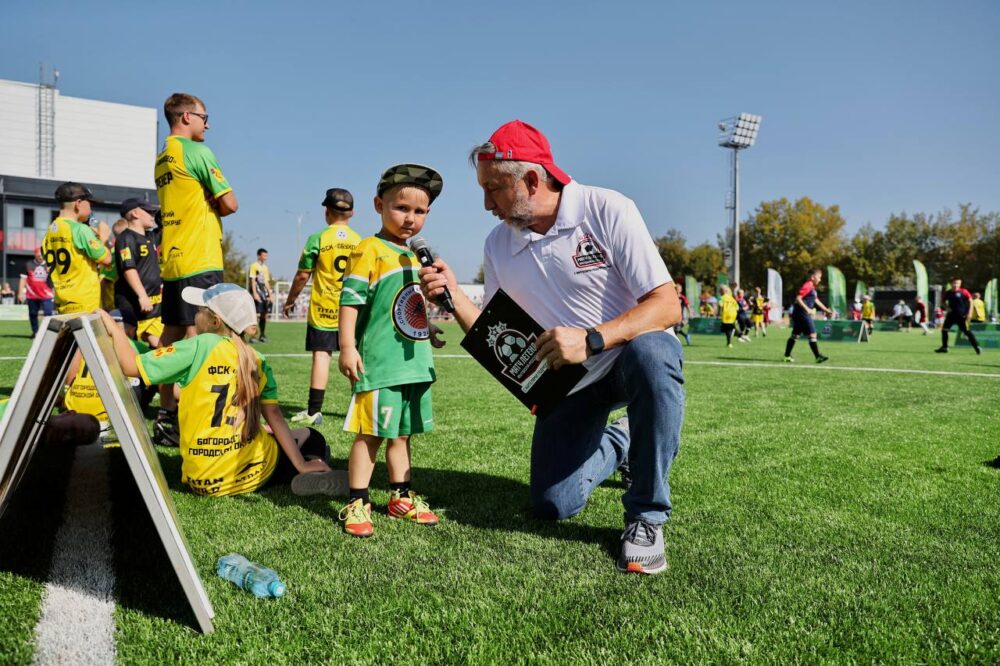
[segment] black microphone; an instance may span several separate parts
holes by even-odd
[[[409,242],[409,247],[416,255],[421,266],[428,267],[433,264],[434,258],[429,248],[427,241],[419,236],[413,236]],[[455,308],[449,289],[445,285],[443,293],[435,299],[448,313],[455,313]]]

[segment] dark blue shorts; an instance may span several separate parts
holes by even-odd
[[[791,319],[793,335],[813,335],[816,333],[812,317],[806,314],[793,313]]]

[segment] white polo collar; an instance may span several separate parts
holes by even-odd
[[[564,186],[561,194],[555,224],[544,234],[539,234],[529,229],[512,229],[512,256],[517,254],[526,248],[531,242],[558,235],[562,230],[578,227],[583,221],[582,209],[583,205],[583,192],[579,184],[574,179]]]

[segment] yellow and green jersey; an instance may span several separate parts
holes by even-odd
[[[55,293],[55,305],[59,314],[66,314],[93,311],[101,307],[101,288],[98,262],[106,257],[108,250],[89,226],[71,219],[58,217],[50,224],[43,240],[42,247],[45,261],[48,266]]]
[[[65,395],[64,404],[66,409],[80,413],[94,415],[99,421],[108,421],[108,415],[102,401],[99,396],[95,383],[85,363],[81,358],[77,372]],[[149,351],[149,346],[142,342],[130,339],[130,343],[135,351],[141,354]],[[137,383],[138,379],[131,380]]]
[[[359,310],[355,334],[357,348],[365,368],[354,388],[355,393],[386,387],[435,381],[435,376],[425,302],[419,288],[419,262],[412,252],[374,236],[361,241],[351,254],[341,294],[341,306],[355,306]]]
[[[81,359],[76,375],[68,389],[64,399],[65,408],[78,413],[94,415],[99,421],[108,421],[108,416],[93,379],[85,362]]]
[[[875,315],[875,308],[873,302],[867,301],[862,304],[861,315],[862,319],[874,319]]]
[[[310,271],[312,275],[312,287],[308,319],[308,325],[321,330],[337,330],[339,325],[339,310],[341,290],[350,255],[361,241],[361,237],[347,225],[331,225],[309,237],[301,255],[298,266],[298,271]]]
[[[261,429],[252,441],[242,441],[241,407],[233,403],[237,392],[238,352],[234,342],[229,338],[207,333],[177,342],[171,346],[154,350],[136,358],[140,375],[148,385],[177,383],[180,388],[179,415],[182,480],[195,494],[221,496],[251,492],[265,483],[274,471],[278,456],[278,446],[274,437]],[[270,367],[264,358],[254,350],[257,362],[261,403],[277,403],[277,387]]]
[[[223,271],[221,218],[209,203],[231,191],[212,151],[202,143],[171,134],[166,139],[162,152],[157,157],[154,173],[158,197],[162,210],[161,275],[163,280],[177,280],[208,271]]]
[[[725,324],[731,324],[736,322],[739,305],[733,296],[729,294],[724,294],[720,300],[720,308],[721,322]]]

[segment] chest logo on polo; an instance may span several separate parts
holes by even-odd
[[[575,266],[579,269],[591,269],[603,267],[608,267],[606,254],[591,234],[584,234],[578,242],[572,258]]]
[[[398,333],[408,339],[417,341],[429,339],[429,330],[424,299],[416,284],[408,284],[398,291],[393,300],[391,314],[393,324]]]

